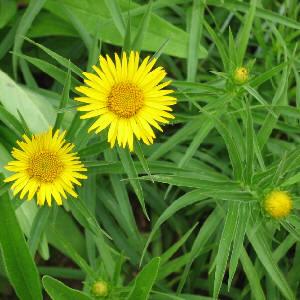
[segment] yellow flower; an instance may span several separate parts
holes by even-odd
[[[58,205],[62,205],[62,197],[66,199],[66,193],[70,194],[75,197],[77,197],[73,184],[81,185],[78,179],[85,179],[88,177],[80,173],[87,170],[76,155],[70,151],[74,148],[74,145],[65,141],[64,137],[67,132],[60,133],[58,129],[53,135],[52,128],[46,132],[32,136],[31,139],[24,135],[23,136],[24,141],[17,141],[19,148],[13,148],[12,155],[15,160],[8,163],[6,169],[15,173],[3,181],[8,182],[14,181],[11,187],[15,196],[19,193],[22,200],[28,192],[27,199],[30,200],[37,194],[37,205],[44,205],[46,199],[48,205],[51,207],[52,195]]]
[[[170,96],[173,90],[163,88],[169,85],[171,81],[160,83],[167,74],[162,67],[153,68],[156,61],[154,57],[151,61],[149,56],[144,59],[139,66],[139,53],[131,51],[129,57],[123,52],[121,60],[116,53],[114,63],[109,56],[99,58],[100,68],[93,66],[97,74],[88,73],[84,72],[86,86],[80,86],[75,89],[86,96],[76,98],[74,99],[85,104],[78,108],[78,110],[86,113],[81,116],[82,119],[97,118],[88,131],[94,130],[97,134],[109,126],[108,135],[108,140],[112,148],[117,140],[118,144],[124,148],[128,145],[132,152],[133,146],[134,135],[138,140],[142,139],[144,143],[148,145],[153,143],[155,136],[152,126],[161,131],[160,123],[167,123],[175,117],[168,112],[173,110],[169,106],[176,104],[176,98]]]
[[[284,191],[271,191],[273,192],[269,193],[265,199],[264,204],[264,208],[267,213],[274,218],[282,218],[288,216],[290,212],[292,209],[292,199],[288,193]]]
[[[235,69],[233,77],[234,81],[238,84],[242,84],[248,81],[249,77],[249,72],[247,68],[243,67],[239,67]]]
[[[109,287],[108,283],[102,280],[98,280],[100,281],[96,281],[92,286],[91,291],[94,296],[99,297],[107,297],[109,293]]]

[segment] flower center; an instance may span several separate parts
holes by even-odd
[[[51,152],[47,151],[43,151],[36,154],[31,157],[29,163],[30,167],[27,170],[29,176],[38,180],[41,182],[48,183],[52,182],[60,175],[62,171],[64,166],[62,162],[59,158],[56,153]]]
[[[114,113],[118,116],[122,118],[129,118],[133,116],[143,107],[144,101],[144,96],[142,90],[134,84],[126,82],[121,82],[123,83],[118,83],[113,86],[109,95],[108,96],[108,109]]]

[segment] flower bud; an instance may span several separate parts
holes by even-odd
[[[237,68],[236,68],[233,75],[233,79],[236,84],[243,84],[248,81],[249,77],[249,72],[247,68],[245,67],[239,67]]]
[[[293,203],[292,204],[292,199],[288,193],[284,191],[273,191],[267,195],[264,201],[263,205],[265,210],[268,215],[276,219],[284,218],[285,217],[289,215],[292,209]]]
[[[107,297],[109,292],[109,286],[107,282],[102,280],[97,280],[99,281],[96,281],[92,284],[91,291],[92,294],[97,297]]]

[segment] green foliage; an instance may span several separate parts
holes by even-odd
[[[0,299],[40,300],[46,295],[55,300],[72,299],[146,300],[271,299],[299,299],[300,231],[299,207],[300,159],[299,130],[300,118],[299,35],[300,1],[173,0],[130,0],[30,0],[26,1],[0,0],[0,171],[3,178],[10,174],[4,167],[11,158],[10,152],[22,135],[41,132],[51,127],[67,131],[66,138],[76,146],[76,151],[87,168],[88,179],[77,190],[79,197],[66,200],[61,207],[37,207],[34,201],[21,201],[9,191],[10,184],[0,183]],[[91,123],[80,118],[74,98],[78,95],[75,89],[84,80],[83,71],[94,72],[92,66],[98,63],[99,54],[113,56],[114,52],[121,53],[122,49],[140,51],[142,58],[149,55],[158,59],[157,65],[165,68],[179,102],[174,106],[175,119],[160,132],[155,131],[157,137],[151,147],[135,140],[134,152],[118,147],[112,149],[106,140],[106,131],[98,135],[86,132]],[[293,209],[288,218],[277,220],[267,215],[263,208],[264,196],[274,189],[288,191],[293,200]],[[96,298],[91,291],[91,285],[98,280],[107,282],[110,294],[105,298]],[[235,81],[235,69],[245,67],[250,74],[246,81]]]
[[[14,211],[7,193],[1,196],[0,203],[1,224],[0,231],[0,242],[3,265],[5,266],[5,270],[20,300],[31,299],[36,299],[37,300],[42,299],[41,286],[37,269],[31,256],[22,232],[19,225]]]
[[[92,298],[85,294],[76,290],[70,288],[61,282],[49,276],[44,276],[42,280],[44,288],[53,300],[65,300],[70,299],[87,300],[91,300]]]
[[[149,298],[149,294],[158,274],[159,267],[160,263],[160,259],[159,257],[157,258],[153,258],[143,269],[138,275],[136,278],[132,288],[127,298],[127,300],[132,300],[136,299],[145,300]]]

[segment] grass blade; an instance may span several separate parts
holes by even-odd
[[[266,298],[264,294],[264,292],[260,283],[259,277],[256,271],[255,267],[252,263],[245,249],[242,246],[240,258],[243,269],[248,279],[252,294],[253,294],[254,299],[256,299],[265,300]]]
[[[16,31],[13,50],[14,53],[17,53],[21,52],[21,50],[24,40],[23,41],[23,36],[25,36],[31,25],[33,21],[44,5],[46,1],[47,0],[31,0],[26,10],[19,23],[18,27]],[[13,54],[13,67],[14,77],[17,78],[17,66],[18,62],[17,57],[15,54]]]
[[[146,10],[140,25],[133,42],[132,45],[132,49],[138,51],[142,49],[143,40],[148,28],[151,16],[153,1],[154,0],[150,0],[147,5],[147,10]]]
[[[93,300],[87,294],[71,288],[67,286],[58,280],[55,279],[49,276],[44,276],[42,280],[43,284],[44,287],[51,299],[56,300],[68,300],[72,299],[81,300]]]
[[[284,276],[278,267],[272,255],[272,253],[262,235],[261,231],[257,231],[254,233],[248,233],[248,237],[258,257],[272,279],[286,299],[293,300],[295,299],[294,295],[289,285]]]
[[[142,269],[142,270],[135,279],[134,286],[129,295],[126,300],[148,300],[151,289],[155,282],[157,276],[160,263],[160,259],[161,258],[157,257],[153,259]]]
[[[124,21],[118,1],[114,0],[105,0],[105,3],[110,12],[110,13],[115,25],[119,32],[122,37],[126,36],[125,35],[126,30],[125,29],[125,21]]]
[[[229,204],[229,205],[225,221],[224,228],[222,232],[221,238],[215,262],[216,266],[214,285],[213,294],[216,299],[219,294],[223,278],[225,273],[227,262],[230,252],[232,242],[234,238],[234,234],[236,229],[237,223],[238,203],[233,202]]]
[[[66,107],[69,99],[69,95],[71,83],[71,73],[70,68],[68,68],[67,77],[66,75],[65,83],[63,87],[59,109],[62,109]],[[54,131],[60,128],[64,116],[64,112],[59,113],[58,111],[54,127]]]
[[[241,67],[242,66],[248,43],[252,26],[255,14],[256,8],[256,4],[257,0],[252,0],[249,5],[249,9],[248,13],[245,17],[245,21],[243,26],[239,33],[238,38],[238,40],[237,45],[238,43],[237,54],[238,63]]]
[[[34,41],[27,37],[24,37],[25,40],[39,48],[47,54],[61,65],[66,68],[69,69],[77,75],[81,77],[83,77],[82,73],[83,71],[69,60],[60,55],[48,48]]]
[[[191,23],[189,37],[188,51],[187,60],[187,81],[193,82],[196,80],[196,76],[198,64],[198,56],[199,46],[201,38],[202,32],[202,23],[204,12],[204,2],[201,0],[193,0],[192,14]]]
[[[9,279],[14,288],[20,300],[42,300],[42,292],[38,272],[30,253],[23,234],[20,227],[8,195],[6,193],[1,196],[0,203],[0,217],[1,221],[0,232],[0,241],[2,258],[6,268]]]
[[[39,209],[33,221],[28,241],[28,244],[31,255],[34,257],[37,250],[40,242],[43,241],[41,238],[47,226],[50,215],[50,210],[48,207],[44,206]]]
[[[146,243],[141,257],[140,264],[141,264],[146,253],[148,247],[153,237],[161,225],[172,216],[181,209],[205,199],[207,197],[203,196],[202,191],[198,190],[194,190],[194,191],[188,193],[179,198],[170,205],[162,214],[158,219],[153,227],[151,232]]]
[[[118,148],[118,152],[121,160],[121,162],[127,175],[128,175],[129,181],[136,195],[137,196],[141,206],[146,217],[149,219],[146,209],[143,192],[142,187],[140,181],[136,178],[138,178],[138,174],[134,165],[133,160],[129,151],[127,148],[125,149]]]
[[[236,216],[237,221],[237,225],[235,229],[235,232],[233,244],[231,257],[229,267],[228,289],[229,288],[230,288],[232,281],[234,275],[237,268],[238,262],[240,258],[243,246],[243,244],[251,212],[251,207],[247,204],[240,203],[238,208],[238,212]]]

